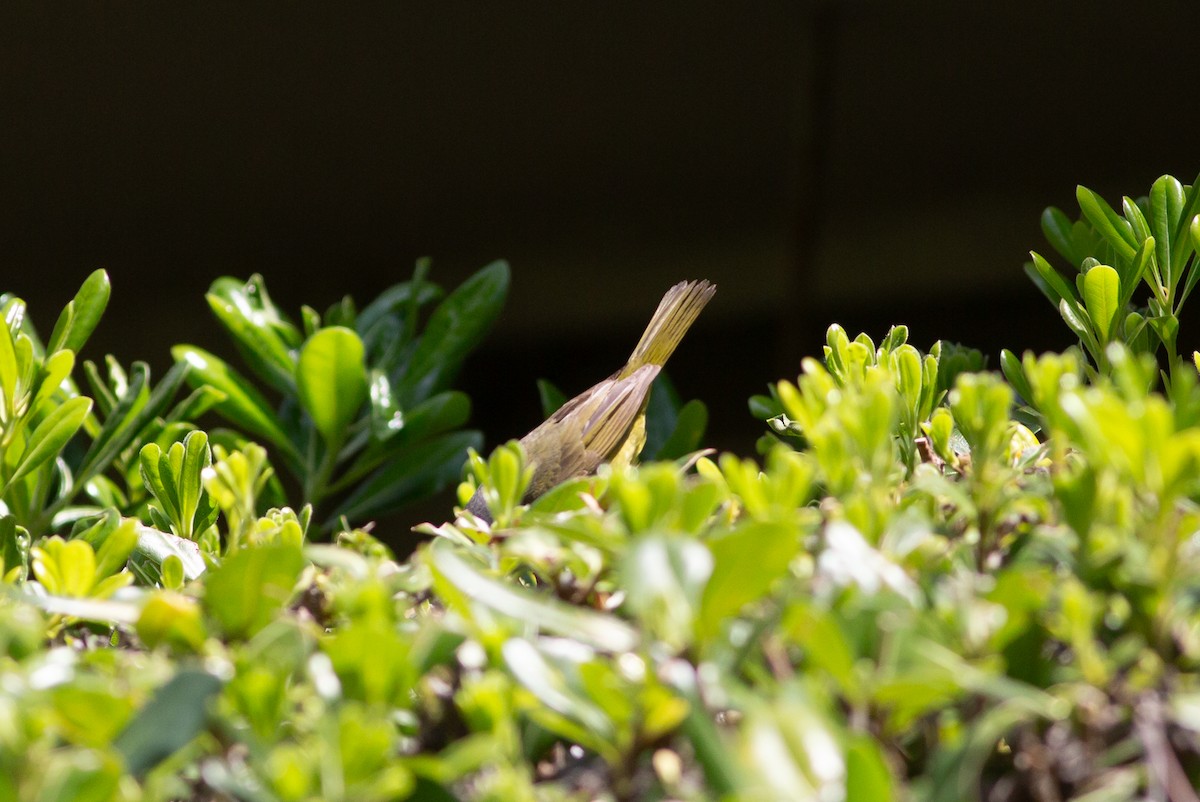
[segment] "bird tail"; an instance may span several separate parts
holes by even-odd
[[[645,365],[661,366],[666,362],[715,291],[716,286],[705,280],[678,283],[670,288],[664,296],[629,360],[620,375],[628,375]]]

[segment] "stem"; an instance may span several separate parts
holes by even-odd
[[[336,464],[341,443],[337,440],[327,442],[321,460],[315,471],[309,470],[305,484],[305,501],[316,507],[319,501],[330,493],[329,480]],[[315,448],[316,436],[311,443],[309,465],[312,465],[312,452]]]

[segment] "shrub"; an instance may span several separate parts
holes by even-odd
[[[985,371],[981,353],[942,342],[922,353],[898,325],[877,342],[830,327],[822,356],[750,403],[767,425],[756,459],[701,451],[572,480],[528,504],[521,504],[529,472],[517,442],[467,460],[460,501],[484,486],[496,523],[466,515],[419,527],[429,538],[402,562],[368,532],[338,522],[372,484],[379,476],[444,476],[443,461],[415,462],[414,451],[380,445],[374,424],[437,399],[454,367],[374,352],[369,316],[345,305],[263,345],[276,316],[259,283],[216,283],[209,302],[234,333],[248,367],[283,399],[276,409],[258,402],[226,366],[183,346],[162,396],[192,382],[193,395],[173,403],[110,380],[99,418],[71,379],[72,315],[44,349],[13,313],[0,341],[6,515],[0,523],[0,799],[476,800],[633,799],[1191,799],[1200,780],[1200,548],[1200,382],[1175,351],[1178,311],[1191,286],[1197,190],[1160,178],[1145,205],[1127,201],[1122,217],[1081,189],[1082,223],[1048,212],[1047,231],[1081,273],[1074,288],[1037,255],[1032,270],[1083,343],[1061,354],[1002,355],[1003,375]],[[703,413],[666,404],[659,441],[695,443]],[[195,428],[196,414],[208,407],[266,445]],[[298,480],[300,505],[272,507],[275,462]],[[363,403],[325,408],[304,385],[319,376]],[[83,484],[71,482],[93,451],[115,454]],[[335,541],[318,544],[310,504],[323,505]],[[95,310],[102,280],[91,278],[75,308]],[[419,271],[399,307],[414,311],[425,279]],[[454,425],[419,430],[421,440],[448,436]],[[370,393],[383,375],[395,405]],[[354,469],[384,451],[399,462]],[[1146,307],[1132,307],[1149,275]]]

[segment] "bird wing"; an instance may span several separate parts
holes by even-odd
[[[611,459],[625,441],[645,403],[651,385],[660,370],[658,365],[646,365],[627,378],[611,377],[571,400],[521,441],[535,467],[535,474],[527,495],[533,497],[548,490],[556,481],[593,472],[603,461]],[[557,431],[580,431],[579,438],[557,436]]]

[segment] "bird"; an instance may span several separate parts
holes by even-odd
[[[527,504],[567,479],[591,474],[603,463],[628,464],[635,460],[645,442],[645,412],[651,385],[692,324],[713,296],[717,286],[705,280],[678,282],[666,292],[626,364],[609,377],[568,401],[540,425],[520,439],[532,477],[522,501]],[[493,520],[481,490],[477,489],[466,505],[466,510],[490,524]]]

